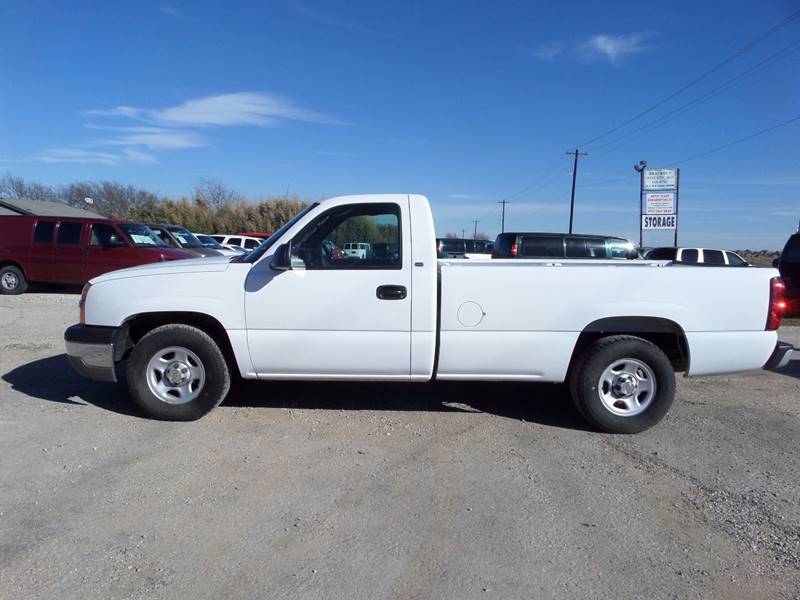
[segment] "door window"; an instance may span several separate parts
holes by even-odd
[[[76,245],[80,243],[80,239],[82,226],[82,223],[76,222],[61,222],[58,229],[57,243],[60,245]]]
[[[719,250],[704,250],[704,264],[724,265],[725,263],[723,252]]]
[[[697,249],[684,249],[681,254],[681,262],[693,263],[697,263],[698,261],[699,254]]]
[[[747,264],[740,256],[732,252],[726,252],[728,260],[728,264],[732,266],[743,266]]]
[[[238,237],[230,237],[226,243],[230,245],[241,246],[242,239]]]
[[[55,226],[55,221],[38,221],[35,228],[34,237],[34,244],[44,244],[48,245],[52,243]]]
[[[605,240],[601,238],[584,238],[566,237],[566,256],[573,258],[606,258]]]
[[[563,240],[561,236],[523,236],[521,247],[520,256],[546,258],[551,257],[564,258],[564,253]]]
[[[292,250],[293,264],[310,269],[402,269],[400,217],[400,207],[396,204],[382,203],[336,206],[322,214],[308,225],[294,238]]]
[[[244,241],[244,247],[249,250],[258,247],[260,244],[260,242],[256,240],[251,239],[247,239],[245,240]]]
[[[111,225],[98,223],[91,224],[90,246],[101,246],[106,247],[111,245],[111,236],[116,234],[115,230]]]

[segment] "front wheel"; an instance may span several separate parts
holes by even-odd
[[[578,359],[572,370],[570,385],[573,399],[579,411],[594,425],[604,431],[612,433],[635,433],[648,429],[660,421],[668,412],[674,399],[675,387],[674,371],[668,358],[659,348],[647,340],[632,336],[610,336],[594,342]]]
[[[127,379],[129,390],[134,400],[149,416],[164,420],[187,421],[199,419],[223,401],[230,387],[230,375],[224,356],[212,338],[202,330],[188,325],[172,324],[156,328],[145,335],[132,350],[127,367]]]
[[[25,276],[19,268],[13,265],[6,265],[0,269],[0,293],[7,295],[15,295],[24,293],[28,286]]]

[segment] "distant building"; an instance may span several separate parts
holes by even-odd
[[[23,199],[0,198],[0,216],[16,215],[37,216],[68,217],[97,218],[106,218],[94,212],[70,206],[64,203],[47,201],[38,201]]]

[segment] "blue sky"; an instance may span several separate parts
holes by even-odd
[[[0,7],[3,35],[0,39],[0,171],[51,184],[100,179],[116,180],[171,195],[188,194],[200,178],[215,178],[252,197],[294,192],[305,198],[367,192],[417,192],[432,199],[438,232],[470,230],[478,218],[478,229],[494,236],[499,230],[499,200],[509,196],[506,230],[566,230],[572,165],[564,153],[621,124],[707,71],[799,9],[794,1],[719,1],[658,3],[586,2],[404,2],[293,0],[266,2],[54,2],[5,0]],[[795,19],[682,93],[623,128],[582,148],[591,154],[579,163],[575,231],[615,234],[638,239],[638,179],[632,167],[640,158],[662,168],[800,115],[800,43],[800,19]],[[800,124],[799,120],[748,141],[681,164],[681,243],[736,248],[781,246],[800,218]],[[647,234],[645,244],[667,243],[671,235]]]

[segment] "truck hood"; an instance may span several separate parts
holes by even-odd
[[[220,272],[228,269],[230,257],[222,256],[213,257],[166,261],[157,263],[150,263],[138,266],[109,272],[92,279],[89,283],[94,284],[121,279],[154,275],[164,275],[184,273],[213,272]]]

